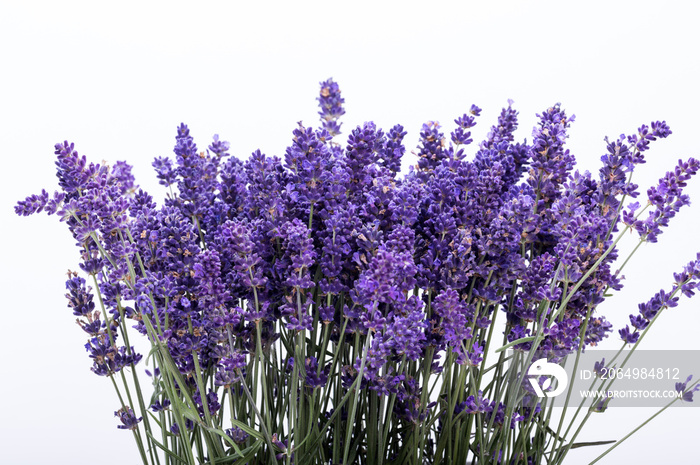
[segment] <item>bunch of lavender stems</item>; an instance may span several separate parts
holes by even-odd
[[[510,101],[485,139],[466,159],[480,109],[472,104],[447,138],[434,121],[421,128],[417,165],[399,178],[406,131],[398,124],[386,133],[370,122],[353,129],[343,149],[339,138],[344,101],[337,84],[330,79],[320,84],[320,127],[297,127],[282,159],[254,152],[245,163],[228,153],[229,144],[217,138],[201,153],[184,123],[178,128],[174,160],[159,157],[153,162],[159,181],[170,193],[161,207],[135,185],[130,166],[121,161],[111,166],[90,163],[67,142],[55,145],[60,192],[30,196],[15,207],[20,216],[45,211],[66,222],[81,253],[80,267],[87,279],[72,271],[66,284],[69,305],[88,338],[86,346],[95,374],[109,378],[117,395],[118,427],[132,433],[144,464],[562,464],[592,413],[604,411],[609,401],[591,403],[552,420],[552,402],[524,388],[524,370],[538,353],[558,364],[581,353],[610,335],[612,326],[596,308],[623,285],[620,273],[641,243],[654,242],[689,198],[681,191],[700,166],[696,159],[681,161],[639,200],[638,186],[630,180],[652,142],[672,134],[664,121],[641,126],[635,134],[608,141],[598,177],[575,171],[576,160],[565,146],[569,126],[574,120],[557,104],[539,114],[531,143],[514,141],[519,118]],[[653,295],[618,333],[624,347],[634,351],[663,310],[700,288],[700,254],[675,276],[672,288]],[[617,269],[617,244],[636,232],[639,244]],[[689,379],[675,386],[687,402],[700,387]],[[151,343],[145,358],[130,345],[137,332]],[[624,367],[630,356],[608,361],[608,366]],[[146,383],[137,364],[147,362]]]

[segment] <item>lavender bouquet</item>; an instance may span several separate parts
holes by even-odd
[[[177,130],[174,160],[158,157],[153,163],[159,181],[170,192],[162,207],[136,186],[129,164],[91,164],[67,142],[55,145],[60,192],[30,196],[15,207],[20,216],[46,211],[67,224],[80,251],[82,274],[72,272],[66,284],[68,303],[87,338],[86,348],[95,374],[107,378],[115,389],[117,426],[132,433],[144,464],[519,464],[562,463],[590,414],[606,407],[599,402],[553,421],[551,404],[523,388],[524,373],[509,358],[532,361],[536,352],[555,362],[576,356],[614,331],[596,307],[622,285],[620,273],[629,260],[617,265],[617,241],[635,231],[639,243],[655,241],[680,208],[690,203],[682,188],[700,167],[698,160],[681,161],[638,201],[639,190],[630,177],[653,141],[672,134],[664,121],[641,126],[635,134],[608,141],[598,176],[575,171],[575,157],[564,147],[572,118],[557,104],[541,112],[530,143],[514,141],[518,113],[508,104],[483,142],[466,156],[480,109],[472,105],[447,138],[434,121],[421,128],[417,165],[399,177],[406,133],[398,124],[385,133],[370,122],[352,130],[344,147],[339,139],[344,100],[332,79],[320,84],[320,127],[297,126],[283,159],[255,152],[244,162],[228,153],[229,145],[215,136],[207,151],[199,151],[184,123]],[[651,297],[619,332],[623,346],[636,348],[664,309],[675,306],[680,295],[692,296],[700,286],[700,255],[674,276],[672,287]],[[698,388],[689,378],[675,387],[687,402]],[[151,351],[139,355],[131,342],[138,335],[147,339]]]

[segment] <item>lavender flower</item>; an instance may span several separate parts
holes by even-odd
[[[87,316],[92,314],[95,308],[95,305],[93,301],[93,296],[90,292],[91,288],[87,287],[84,279],[75,275],[66,282],[66,287],[69,291],[66,297],[69,301],[68,306],[73,309],[73,314],[77,316]]]
[[[695,385],[692,389],[688,389],[687,385],[691,380],[693,376],[689,375],[685,382],[679,383],[675,383],[675,390],[680,393],[682,392],[682,400],[686,402],[693,402],[693,394],[699,390],[700,390],[700,383],[695,383]]]
[[[128,406],[116,412],[121,428],[135,430],[144,421],[144,458],[172,445],[176,454],[196,450],[199,461],[226,461],[239,452],[254,460],[319,458],[351,464],[357,454],[390,462],[451,462],[471,458],[501,463],[535,463],[543,459],[542,444],[554,443],[553,462],[563,450],[546,422],[548,406],[529,395],[516,403],[508,396],[508,381],[519,375],[498,364],[496,381],[484,387],[481,373],[500,313],[506,313],[502,333],[517,351],[543,351],[552,361],[599,343],[614,330],[597,307],[624,283],[616,263],[619,224],[637,231],[643,240],[654,243],[681,207],[690,203],[684,188],[700,167],[696,159],[682,161],[647,192],[647,202],[624,203],[640,196],[630,177],[654,141],[672,134],[665,121],[642,125],[635,134],[609,141],[598,176],[576,170],[576,158],[566,147],[571,118],[558,103],[540,113],[530,141],[515,141],[520,117],[510,100],[482,143],[471,145],[480,108],[474,105],[456,120],[448,138],[436,120],[423,124],[417,149],[418,164],[400,177],[406,130],[398,124],[386,132],[369,121],[353,129],[343,145],[338,138],[345,103],[337,83],[330,79],[319,84],[320,127],[297,126],[282,159],[256,151],[244,162],[229,153],[230,144],[216,136],[202,152],[185,124],[178,126],[173,158],[156,158],[153,163],[157,179],[169,192],[162,207],[136,186],[129,164],[92,164],[66,141],[55,146],[59,192],[30,195],[14,207],[23,216],[45,211],[64,220],[79,250],[80,266],[95,285],[71,272],[66,284],[68,305],[88,338],[85,346],[96,374],[109,377],[134,399],[125,371],[142,360],[129,343],[132,327],[149,339],[154,366],[150,403],[139,399],[140,417]],[[661,311],[700,291],[700,255],[673,276],[672,288],[658,291],[618,332],[625,344],[636,344]],[[687,388],[690,378],[675,387],[690,402],[698,386]],[[491,449],[464,439],[465,432],[488,439]],[[162,444],[152,432],[155,417],[165,436]],[[593,409],[604,410],[611,399],[604,399]],[[372,435],[384,441],[381,448],[368,439]],[[594,365],[597,375],[604,369],[604,360]],[[513,443],[520,452],[508,458]],[[433,391],[440,378],[448,384]]]
[[[244,444],[248,438],[250,436],[238,427],[234,427],[226,430],[226,434],[237,444]]]
[[[331,79],[320,83],[321,88],[320,95],[317,99],[321,109],[320,114],[323,128],[327,130],[331,137],[335,136],[339,134],[341,125],[337,121],[345,112],[343,105],[345,101],[340,95],[340,90],[338,84]]]
[[[117,426],[117,428],[122,429],[134,430],[138,428],[138,423],[142,421],[142,417],[137,418],[133,411],[130,407],[123,407],[123,408],[115,412],[115,416],[118,417],[122,424]]]
[[[656,242],[664,227],[668,226],[670,219],[674,217],[681,207],[689,204],[689,197],[682,192],[687,182],[700,168],[700,161],[691,158],[685,162],[679,160],[678,164],[673,172],[669,172],[659,181],[659,185],[649,188],[648,193],[649,202],[653,207],[645,221],[639,220],[631,223],[635,230],[648,242]],[[632,217],[632,211],[627,215]]]
[[[634,344],[638,341],[640,334],[639,332],[630,330],[629,326],[627,326],[619,330],[620,337],[625,343],[630,344]]]

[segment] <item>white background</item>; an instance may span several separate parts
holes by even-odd
[[[433,2],[245,2],[197,2],[7,2],[0,6],[0,130],[2,145],[0,213],[2,241],[0,347],[1,366],[0,462],[11,464],[125,464],[139,461],[130,433],[115,429],[117,403],[109,382],[90,373],[82,335],[63,299],[65,270],[77,268],[77,254],[67,230],[53,217],[16,218],[12,205],[29,194],[55,190],[53,144],[68,139],[93,161],[129,161],[141,187],[163,198],[150,165],[153,157],[172,154],[176,125],[186,121],[200,148],[206,147],[215,133],[231,143],[233,154],[244,159],[257,147],[269,155],[282,155],[297,121],[316,124],[318,82],[332,76],[339,83],[346,101],[343,140],[354,126],[370,119],[387,130],[396,122],[405,125],[408,151],[415,149],[421,123],[438,119],[449,134],[453,120],[475,103],[484,109],[474,134],[481,141],[509,97],[520,112],[519,139],[530,137],[536,114],[557,102],[576,117],[569,144],[582,169],[596,171],[605,148],[602,137],[634,132],[642,123],[666,119],[675,134],[654,144],[635,179],[646,189],[681,157],[698,156],[700,94],[699,30],[689,2],[557,2],[553,1]],[[655,245],[643,246],[626,272],[627,287],[599,309],[619,328],[640,302],[671,283],[671,274],[700,252],[700,203],[683,210]],[[601,461],[605,464],[700,463],[696,450],[700,409],[671,408]],[[661,319],[643,348],[700,349],[698,300],[684,300]],[[581,439],[590,441],[620,438],[655,410],[626,408],[593,417]],[[603,448],[574,449],[566,463],[589,463]],[[695,179],[687,192],[700,200],[700,181]],[[619,347],[616,336],[605,348]]]

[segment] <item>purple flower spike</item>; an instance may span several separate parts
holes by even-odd
[[[119,418],[122,424],[117,426],[117,428],[122,429],[135,430],[138,426],[138,422],[142,421],[142,417],[136,418],[136,417],[133,411],[130,407],[124,407],[114,413]]]
[[[69,291],[66,297],[69,301],[68,306],[73,309],[73,314],[77,316],[85,316],[92,315],[95,307],[93,300],[93,296],[89,287],[86,287],[86,283],[84,279],[78,276],[74,276],[66,282],[66,287]]]
[[[687,185],[687,181],[700,170],[700,161],[690,157],[685,163],[680,159],[674,171],[666,173],[664,177],[660,179],[658,185],[651,188],[647,191],[650,204],[654,207],[649,213],[645,221],[638,220],[632,224],[642,238],[649,242],[656,242],[658,237],[662,232],[662,228],[668,227],[669,222],[683,206],[689,205],[690,201],[688,196],[683,193],[683,188]]]
[[[604,375],[606,367],[605,366],[605,358],[604,358],[599,362],[595,362],[594,365],[594,371],[596,375],[600,377]]]
[[[517,129],[518,125],[517,117],[518,112],[512,108],[513,101],[509,99],[507,108],[503,108],[499,116],[497,125],[491,127],[490,131],[487,137],[487,141],[482,144],[485,147],[493,147],[500,142],[512,142],[514,139],[513,133]],[[475,108],[477,116],[481,110],[478,107],[472,106],[472,112]]]
[[[629,326],[627,326],[624,328],[619,330],[619,333],[622,340],[629,344],[634,344],[639,340],[640,333],[636,331],[630,331]]]
[[[46,205],[49,201],[48,192],[42,189],[42,193],[39,195],[32,195],[28,197],[23,201],[18,202],[18,203],[15,207],[15,213],[22,216],[28,216],[37,212],[41,211]]]
[[[472,105],[469,114],[465,114],[454,121],[457,125],[455,131],[451,133],[451,140],[456,145],[467,145],[472,142],[470,129],[476,125],[476,116],[480,115],[481,109],[475,105]]]
[[[236,444],[241,444],[245,443],[249,436],[248,434],[238,427],[234,427],[225,430],[225,432]]]
[[[317,99],[321,110],[319,114],[321,117],[323,128],[327,130],[331,137],[339,134],[341,125],[337,121],[345,112],[343,105],[345,101],[340,95],[340,90],[338,84],[331,79],[320,83],[321,88],[319,97]]]
[[[699,390],[700,390],[700,383],[696,383],[692,389],[687,389],[687,385],[691,380],[693,376],[689,375],[685,382],[675,384],[675,390],[680,393],[681,392],[683,393],[681,397],[683,401],[688,402],[693,402],[693,394]]]

